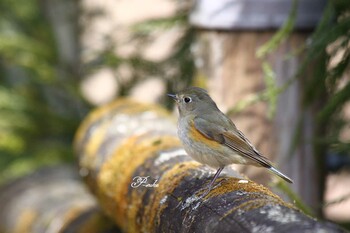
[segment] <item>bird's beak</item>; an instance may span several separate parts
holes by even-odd
[[[172,98],[177,102],[178,102],[178,96],[175,94],[167,94],[168,96]]]

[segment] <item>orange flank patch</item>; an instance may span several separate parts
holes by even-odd
[[[214,140],[208,138],[194,127],[194,123],[192,121],[189,133],[189,138],[190,136],[193,141],[201,142],[206,145],[209,146],[214,149],[214,148],[218,148],[223,145],[220,144],[220,143]]]

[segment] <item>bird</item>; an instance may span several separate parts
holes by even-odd
[[[274,167],[271,162],[258,151],[247,138],[236,126],[231,119],[221,112],[212,98],[211,98],[206,90],[198,87],[189,87],[175,94],[167,94],[176,101],[179,113],[177,130],[178,136],[187,154],[198,162],[209,166],[217,170],[207,189],[203,196],[210,192],[215,181],[226,166],[233,164],[241,164],[267,168],[271,172],[288,182],[293,184],[293,180],[288,177]]]

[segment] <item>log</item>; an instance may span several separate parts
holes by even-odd
[[[213,170],[192,160],[184,151],[176,135],[175,119],[159,106],[141,104],[122,98],[91,113],[82,124],[77,133],[74,146],[84,178],[92,191],[96,196],[102,208],[111,219],[125,232],[267,232],[304,232],[308,231],[345,232],[335,224],[318,221],[302,213],[291,204],[284,201],[265,187],[256,183],[229,169],[218,178],[213,189],[207,196],[200,198],[214,174]]]
[[[61,166],[44,168],[24,177],[18,179],[1,187],[0,192],[0,233],[32,233],[83,232],[96,233],[119,232],[117,228],[101,211],[93,197],[86,189],[79,176],[77,170],[70,166]]]

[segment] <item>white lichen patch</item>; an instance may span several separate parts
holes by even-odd
[[[156,167],[162,164],[175,157],[181,156],[185,154],[187,154],[186,153],[184,149],[177,149],[175,150],[165,151],[161,152],[157,159],[156,159],[154,163]]]
[[[267,212],[264,208],[260,208],[259,211],[260,214],[266,214]]]
[[[239,180],[238,183],[241,184],[245,184],[249,182],[248,180]]]
[[[194,202],[199,200],[200,198],[194,195],[190,197],[189,197],[182,203],[181,207],[181,211],[187,208],[193,204]],[[200,204],[200,202],[199,202],[197,203],[195,204],[197,205],[193,205],[192,208],[193,210],[197,209]]]
[[[240,196],[248,195],[247,194],[247,192],[239,190],[235,192],[235,195]]]
[[[326,233],[330,232],[326,229],[324,229],[318,228],[317,230],[316,228],[314,232],[317,233]],[[311,233],[311,232],[310,231],[310,233]]]
[[[273,227],[271,226],[269,226],[261,224],[262,225],[257,224],[254,222],[250,222],[251,226],[252,224],[251,232],[254,233],[271,233],[275,232]]]
[[[167,201],[168,197],[167,195],[163,197],[160,201],[160,205],[162,205]]]
[[[247,212],[241,209],[237,209],[235,214],[239,216],[244,214]]]
[[[277,205],[275,206],[271,206],[266,212],[268,220],[269,219],[273,221],[276,221],[280,223],[287,223],[296,222],[300,221],[300,220],[295,212],[292,212],[288,210],[285,212],[280,208],[282,207]],[[260,213],[262,213],[261,210]]]
[[[214,174],[215,171],[207,166],[205,166],[200,169],[196,169],[192,171],[193,173],[193,177],[195,177],[199,179],[210,177]]]

